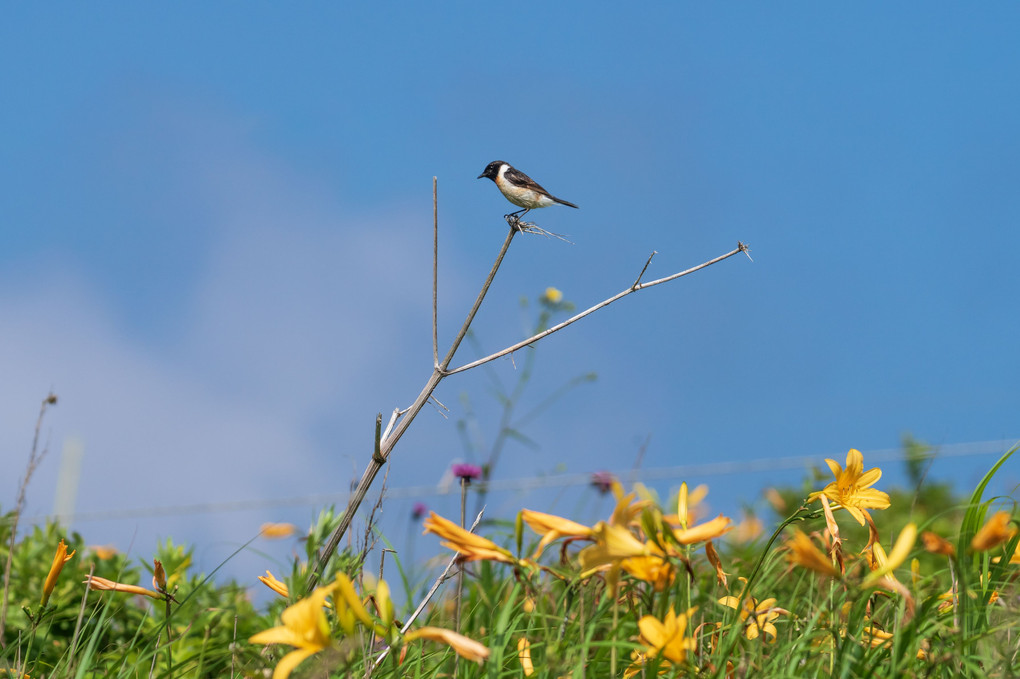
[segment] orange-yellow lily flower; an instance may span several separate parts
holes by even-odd
[[[407,633],[404,637],[405,641],[412,641],[418,639],[427,639],[447,644],[462,657],[480,664],[489,657],[490,651],[486,646],[474,640],[447,629],[426,626]]]
[[[166,591],[167,581],[166,573],[161,561],[157,559],[154,559],[154,568],[152,580],[153,587],[160,591]]]
[[[711,520],[684,530],[674,530],[673,534],[677,542],[683,545],[687,545],[714,539],[718,538],[729,531],[733,528],[731,519],[720,514],[719,516]]]
[[[98,591],[114,591],[141,595],[160,600],[164,600],[167,598],[165,594],[138,586],[115,582],[98,576],[90,576],[84,582],[90,589]]]
[[[799,529],[794,529],[794,535],[785,543],[788,549],[787,560],[792,564],[798,565],[831,577],[840,577],[840,570],[833,564],[831,559],[816,546],[809,536]]]
[[[951,543],[935,533],[930,531],[923,531],[920,535],[925,550],[931,553],[951,557],[955,555],[955,549]]]
[[[269,539],[279,539],[288,537],[294,534],[297,529],[295,525],[290,523],[264,523],[260,528],[260,536]]]
[[[663,557],[653,553],[647,556],[639,556],[623,559],[620,563],[622,569],[631,575],[654,586],[655,591],[662,591],[671,585],[675,578],[675,569],[671,563]],[[651,551],[656,551],[652,546],[648,546]]]
[[[525,637],[521,637],[517,643],[518,654],[524,675],[527,677],[531,676],[535,672],[530,653],[530,643]]]
[[[736,596],[727,596],[719,599],[719,603],[739,611],[740,620],[744,622],[745,626],[744,632],[747,639],[752,640],[758,638],[761,632],[765,633],[767,642],[775,643],[777,636],[777,630],[773,622],[783,613],[789,612],[776,606],[776,598],[770,598],[759,602],[752,597],[747,597],[742,601]]]
[[[641,618],[638,623],[641,634],[641,643],[648,648],[648,657],[661,657],[668,662],[676,664],[683,663],[688,653],[697,647],[694,638],[685,636],[690,616],[695,609],[690,609],[684,613],[677,615],[671,607],[662,621],[649,614]]]
[[[881,477],[881,469],[877,467],[863,472],[863,457],[857,449],[852,449],[847,453],[846,470],[836,461],[829,459],[825,460],[836,479],[821,490],[811,494],[808,499],[813,500],[823,495],[847,510],[863,527],[868,509],[884,509],[890,507],[889,495],[872,487]]]
[[[116,556],[117,552],[116,548],[112,545],[97,545],[93,546],[89,546],[88,550],[93,555],[100,560],[108,560]]]
[[[579,555],[582,570],[589,571],[605,565],[614,564],[618,565],[623,559],[651,554],[650,548],[639,540],[626,527],[599,522],[593,529],[593,536],[597,543],[582,550]]]
[[[552,542],[562,537],[579,538],[591,538],[594,529],[561,517],[549,514],[523,509],[521,513],[522,518],[532,530],[543,536],[532,559],[538,559],[545,547]]]
[[[978,531],[971,540],[971,548],[976,551],[987,551],[1011,539],[1017,533],[1017,528],[1010,525],[1011,514],[1002,510],[994,514]]]
[[[424,521],[425,530],[423,534],[434,533],[442,539],[441,545],[458,552],[464,561],[489,560],[512,564],[517,562],[508,550],[500,547],[493,542],[485,538],[474,534],[451,521],[440,516],[434,512],[430,512],[430,516]]]
[[[260,581],[272,590],[285,598],[289,598],[289,589],[286,583],[277,579],[268,569],[266,572],[266,576],[257,576],[259,581]]]
[[[66,543],[61,539],[57,547],[51,567],[45,580],[41,600],[41,605],[45,606],[49,599],[56,584],[58,578],[64,566],[75,554],[76,550],[68,554]]]
[[[903,529],[897,539],[891,551],[887,556],[880,543],[876,542],[872,547],[872,552],[874,563],[874,569],[862,583],[862,587],[871,587],[884,580],[900,585],[891,572],[897,568],[905,561],[914,545],[917,537],[917,528],[915,524],[909,523]],[[901,585],[896,589],[902,589]]]
[[[323,609],[327,598],[337,587],[337,582],[327,586],[317,588],[307,597],[286,608],[281,615],[282,625],[260,632],[250,637],[249,642],[259,644],[284,644],[296,647],[294,651],[287,654],[278,662],[273,674],[273,679],[286,679],[303,660],[331,646],[330,628]]]

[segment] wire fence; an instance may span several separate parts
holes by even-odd
[[[50,520],[65,522],[102,521],[159,517],[229,513],[273,508],[330,505],[345,506],[350,496],[348,492],[341,493],[313,494],[281,498],[262,498],[237,501],[75,512],[72,516],[45,514],[30,517],[30,521],[40,523]],[[667,467],[607,471],[622,482],[627,483],[720,476],[778,470],[807,469],[818,466],[826,456],[841,461],[843,454],[778,457],[690,464]],[[592,472],[490,480],[486,485],[488,492],[518,491],[585,486],[592,483]],[[927,459],[955,458],[1001,454],[1017,443],[1017,438],[989,441],[934,445],[920,457]],[[456,484],[438,484],[386,488],[386,499],[412,499],[433,497],[459,491]],[[905,455],[902,447],[862,451],[869,464],[902,459]]]

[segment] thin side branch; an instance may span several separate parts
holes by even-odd
[[[717,263],[742,252],[746,252],[747,247],[742,243],[738,243],[738,247],[725,254],[683,271],[655,280],[645,283],[638,282],[613,296],[562,322],[500,351],[449,371],[445,374],[451,375],[471,369],[487,363],[514,352],[562,329],[612,303],[632,293],[651,287],[672,281]]]
[[[659,253],[657,251],[653,251],[649,256],[649,257],[645,264],[634,283],[631,287],[634,288],[638,287],[642,278],[647,270],[654,256]]]
[[[442,574],[436,580],[430,589],[414,611],[401,628],[400,633],[405,634],[412,624],[423,611],[440,587],[448,578],[450,572],[456,563],[460,553],[457,553],[451,558]],[[482,507],[471,526],[469,530],[472,534],[479,524],[486,507]],[[379,664],[383,661],[390,651],[390,647],[386,647],[373,664],[373,668],[377,668]]]
[[[434,368],[439,368],[438,347],[437,293],[438,261],[438,208],[437,185],[437,177],[433,176],[433,244],[434,248],[433,257],[433,278],[432,301],[432,320],[433,342]]]

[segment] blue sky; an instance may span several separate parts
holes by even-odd
[[[687,279],[632,296],[541,344],[522,408],[536,405],[574,375],[598,373],[526,425],[537,447],[510,445],[495,476],[505,479],[632,467],[644,442],[643,468],[804,455],[842,458],[848,449],[894,449],[905,432],[937,445],[1017,438],[1016,253],[1020,244],[1019,7],[928,2],[922,7],[660,3],[634,9],[614,3],[529,5],[512,14],[499,4],[432,5],[219,3],[131,6],[92,4],[9,5],[0,26],[0,237],[0,445],[9,464],[0,504],[11,507],[40,401],[50,387],[62,398],[45,425],[51,452],[29,490],[29,513],[49,512],[63,443],[72,437],[86,448],[76,508],[84,513],[341,494],[367,463],[374,415],[410,404],[430,372],[431,181],[438,175],[440,198],[440,343],[453,338],[504,237],[507,205],[490,182],[475,178],[490,160],[505,158],[581,209],[552,208],[533,214],[540,226],[569,235],[574,245],[532,237],[516,241],[475,326],[480,345],[492,351],[521,338],[528,321],[518,302],[554,285],[582,309],[628,286],[654,249],[651,276],[667,275],[749,242],[755,262],[736,257]],[[394,488],[437,483],[452,460],[467,457],[457,427],[471,402],[480,435],[491,441],[499,424],[491,380],[511,384],[518,374],[509,360],[447,381],[436,395],[453,410],[448,421],[426,409],[397,449],[388,482]],[[114,542],[143,555],[168,534],[193,543],[212,566],[268,519],[308,523],[318,504],[75,523],[90,543]],[[770,483],[800,483],[800,469],[686,479],[711,485],[713,508],[730,511]],[[583,490],[507,494],[496,503],[496,514],[520,508],[597,511]],[[932,474],[972,486],[994,456],[936,461]],[[391,535],[402,536],[411,500],[399,500],[384,519]],[[452,515],[456,500],[434,496],[425,501]],[[1004,471],[1001,492],[1016,486],[1016,467]],[[237,566],[261,573],[262,555]],[[665,493],[680,479],[655,484]]]

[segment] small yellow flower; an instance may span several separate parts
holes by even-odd
[[[696,643],[694,639],[686,636],[686,631],[690,617],[695,609],[690,609],[684,613],[677,615],[671,607],[662,621],[650,615],[646,615],[639,620],[639,627],[641,634],[641,643],[647,647],[649,657],[661,657],[668,662],[676,664],[683,663],[688,653],[696,648]]]
[[[57,547],[51,567],[45,580],[41,600],[41,605],[45,606],[49,599],[56,584],[58,578],[64,566],[75,554],[76,550],[67,555],[67,547],[64,541],[60,540]]]
[[[816,546],[809,536],[799,529],[794,529],[793,537],[785,543],[788,550],[787,559],[791,564],[798,565],[831,577],[840,577],[840,571],[833,563],[831,559]]]
[[[474,534],[451,521],[440,516],[434,512],[430,512],[430,517],[424,521],[425,530],[423,534],[434,533],[442,539],[441,545],[458,552],[464,561],[489,560],[512,564],[517,563],[511,553],[488,539]]]
[[[831,482],[822,490],[811,494],[807,500],[811,501],[823,495],[844,508],[863,526],[868,515],[867,509],[884,509],[890,506],[889,494],[871,488],[881,477],[881,469],[876,467],[863,472],[863,457],[857,449],[851,449],[847,455],[845,471],[838,462],[828,459],[826,461],[835,477],[835,481]]]
[[[426,639],[447,644],[462,657],[480,664],[489,657],[490,651],[486,646],[474,640],[447,629],[426,626],[407,633],[404,637],[405,641],[412,641],[418,639]]]
[[[579,538],[591,538],[593,534],[593,528],[553,515],[524,509],[521,512],[522,520],[527,523],[532,530],[543,536],[532,559],[538,559],[545,547],[552,542],[562,537]]]
[[[554,287],[547,287],[542,297],[542,301],[543,301],[551,305],[559,304],[562,300],[563,296],[562,292],[558,289]]]
[[[297,529],[295,525],[290,523],[264,523],[260,528],[260,536],[269,539],[277,539],[289,537],[295,533]]]
[[[90,589],[98,591],[114,591],[135,594],[149,597],[158,600],[164,600],[167,598],[165,594],[138,586],[115,582],[98,576],[90,576],[84,582]]]
[[[772,621],[776,620],[786,610],[776,607],[776,598],[770,598],[759,602],[752,597],[747,597],[742,601],[736,596],[726,596],[717,600],[720,604],[739,611],[740,620],[744,622],[745,628],[744,632],[747,639],[752,640],[758,638],[761,632],[765,633],[767,642],[774,643],[777,637],[777,630]]]
[[[272,590],[285,598],[289,598],[289,589],[286,583],[279,580],[268,570],[266,572],[266,576],[257,576],[259,581],[260,581]]]
[[[260,632],[250,637],[249,642],[259,644],[284,644],[296,647],[294,651],[287,654],[278,662],[273,674],[273,679],[286,679],[303,660],[331,646],[330,628],[323,609],[328,596],[338,587],[337,582],[327,586],[317,588],[307,597],[286,608],[281,615],[282,625]]]
[[[971,542],[971,548],[975,551],[987,551],[1009,540],[1016,534],[1017,530],[1016,526],[1010,526],[1011,513],[1000,511],[992,516],[978,531],[974,536]]]
[[[521,637],[518,642],[517,647],[519,657],[524,675],[528,677],[534,674],[534,668],[530,654],[530,643],[525,637]]]

